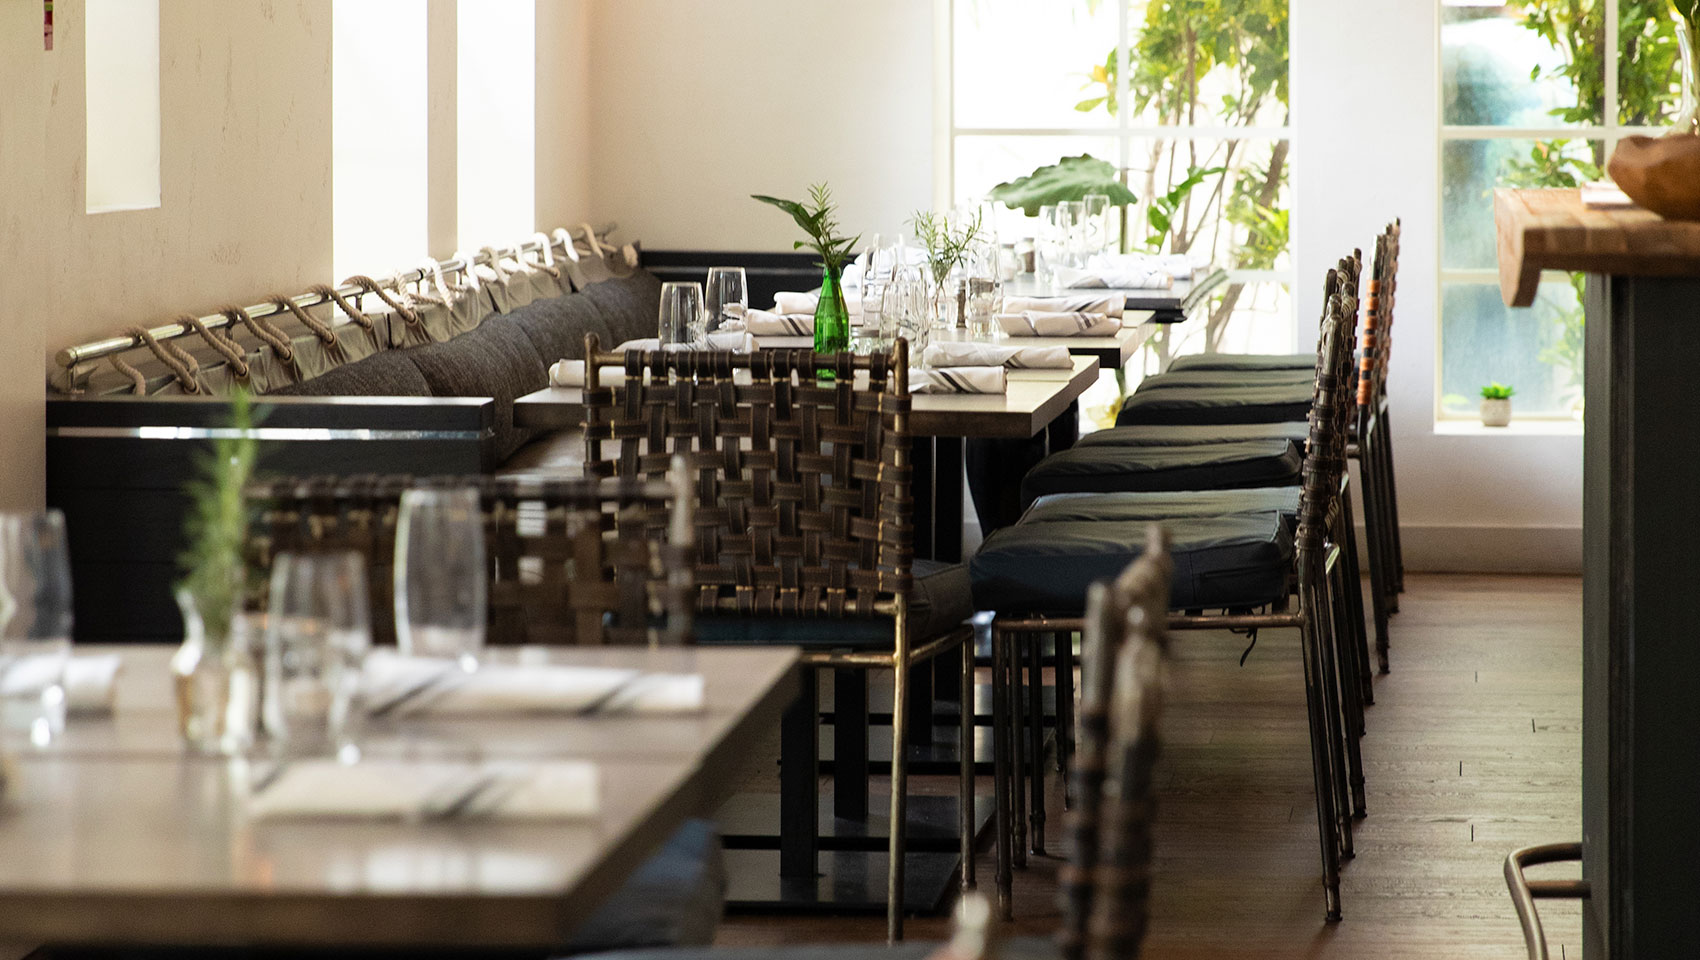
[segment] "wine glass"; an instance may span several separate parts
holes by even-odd
[[[1108,215],[1110,198],[1107,194],[1085,194],[1082,200],[1087,232],[1087,255],[1105,252],[1109,237],[1109,224]]]
[[[659,346],[663,349],[677,345],[688,345],[693,342],[698,331],[702,329],[704,296],[702,284],[695,282],[667,282],[662,284],[659,312]]]
[[[403,655],[456,659],[468,671],[474,670],[486,636],[487,580],[483,521],[478,490],[469,487],[408,490],[402,495],[395,551],[394,596],[398,647]]]
[[[741,267],[711,267],[708,272],[705,291],[706,306],[704,335],[720,329],[723,324],[732,323],[735,330],[742,328],[748,307],[748,289],[745,269]]]
[[[8,730],[24,730],[33,744],[46,747],[63,729],[65,709],[64,672],[69,656],[73,615],[71,578],[63,513],[55,509],[0,513],[0,723]]]
[[[266,626],[266,660],[263,717],[266,730],[287,754],[334,752],[346,757],[352,746],[362,706],[362,667],[371,645],[370,604],[363,556],[353,551],[281,552],[273,561]]]

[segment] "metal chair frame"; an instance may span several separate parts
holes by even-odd
[[[965,692],[973,690],[972,629],[966,625],[920,642],[912,634],[908,605],[913,549],[907,343],[900,340],[888,354],[818,354],[805,350],[767,350],[744,354],[716,351],[603,352],[594,334],[587,337],[585,407],[586,473],[593,476],[655,477],[676,457],[682,458],[695,501],[697,608],[699,612],[826,619],[868,615],[893,621],[892,649],[806,650],[804,666],[893,670],[892,739],[887,938],[902,939],[911,673],[914,667],[957,649]],[[959,769],[962,886],[973,887],[973,750],[963,749]],[[960,724],[963,743],[973,744],[971,698],[966,696]],[[603,384],[606,369],[622,371],[616,386]]]

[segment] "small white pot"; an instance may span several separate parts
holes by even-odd
[[[1505,427],[1509,425],[1511,419],[1512,409],[1510,397],[1501,399],[1482,399],[1480,406],[1480,416],[1482,425],[1486,427]]]

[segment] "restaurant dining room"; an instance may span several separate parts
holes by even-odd
[[[1700,960],[1700,652],[1691,593],[1700,576],[1700,0],[0,0],[0,960],[1134,960]]]

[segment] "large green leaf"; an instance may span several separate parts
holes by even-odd
[[[988,193],[991,199],[1001,201],[1009,207],[1022,209],[1027,216],[1037,216],[1040,206],[1071,200],[1080,200],[1089,194],[1103,194],[1109,196],[1112,207],[1137,203],[1139,198],[1119,182],[1115,165],[1087,154],[1074,157],[1065,157],[1055,164],[1038,168],[1029,175],[996,186]]]

